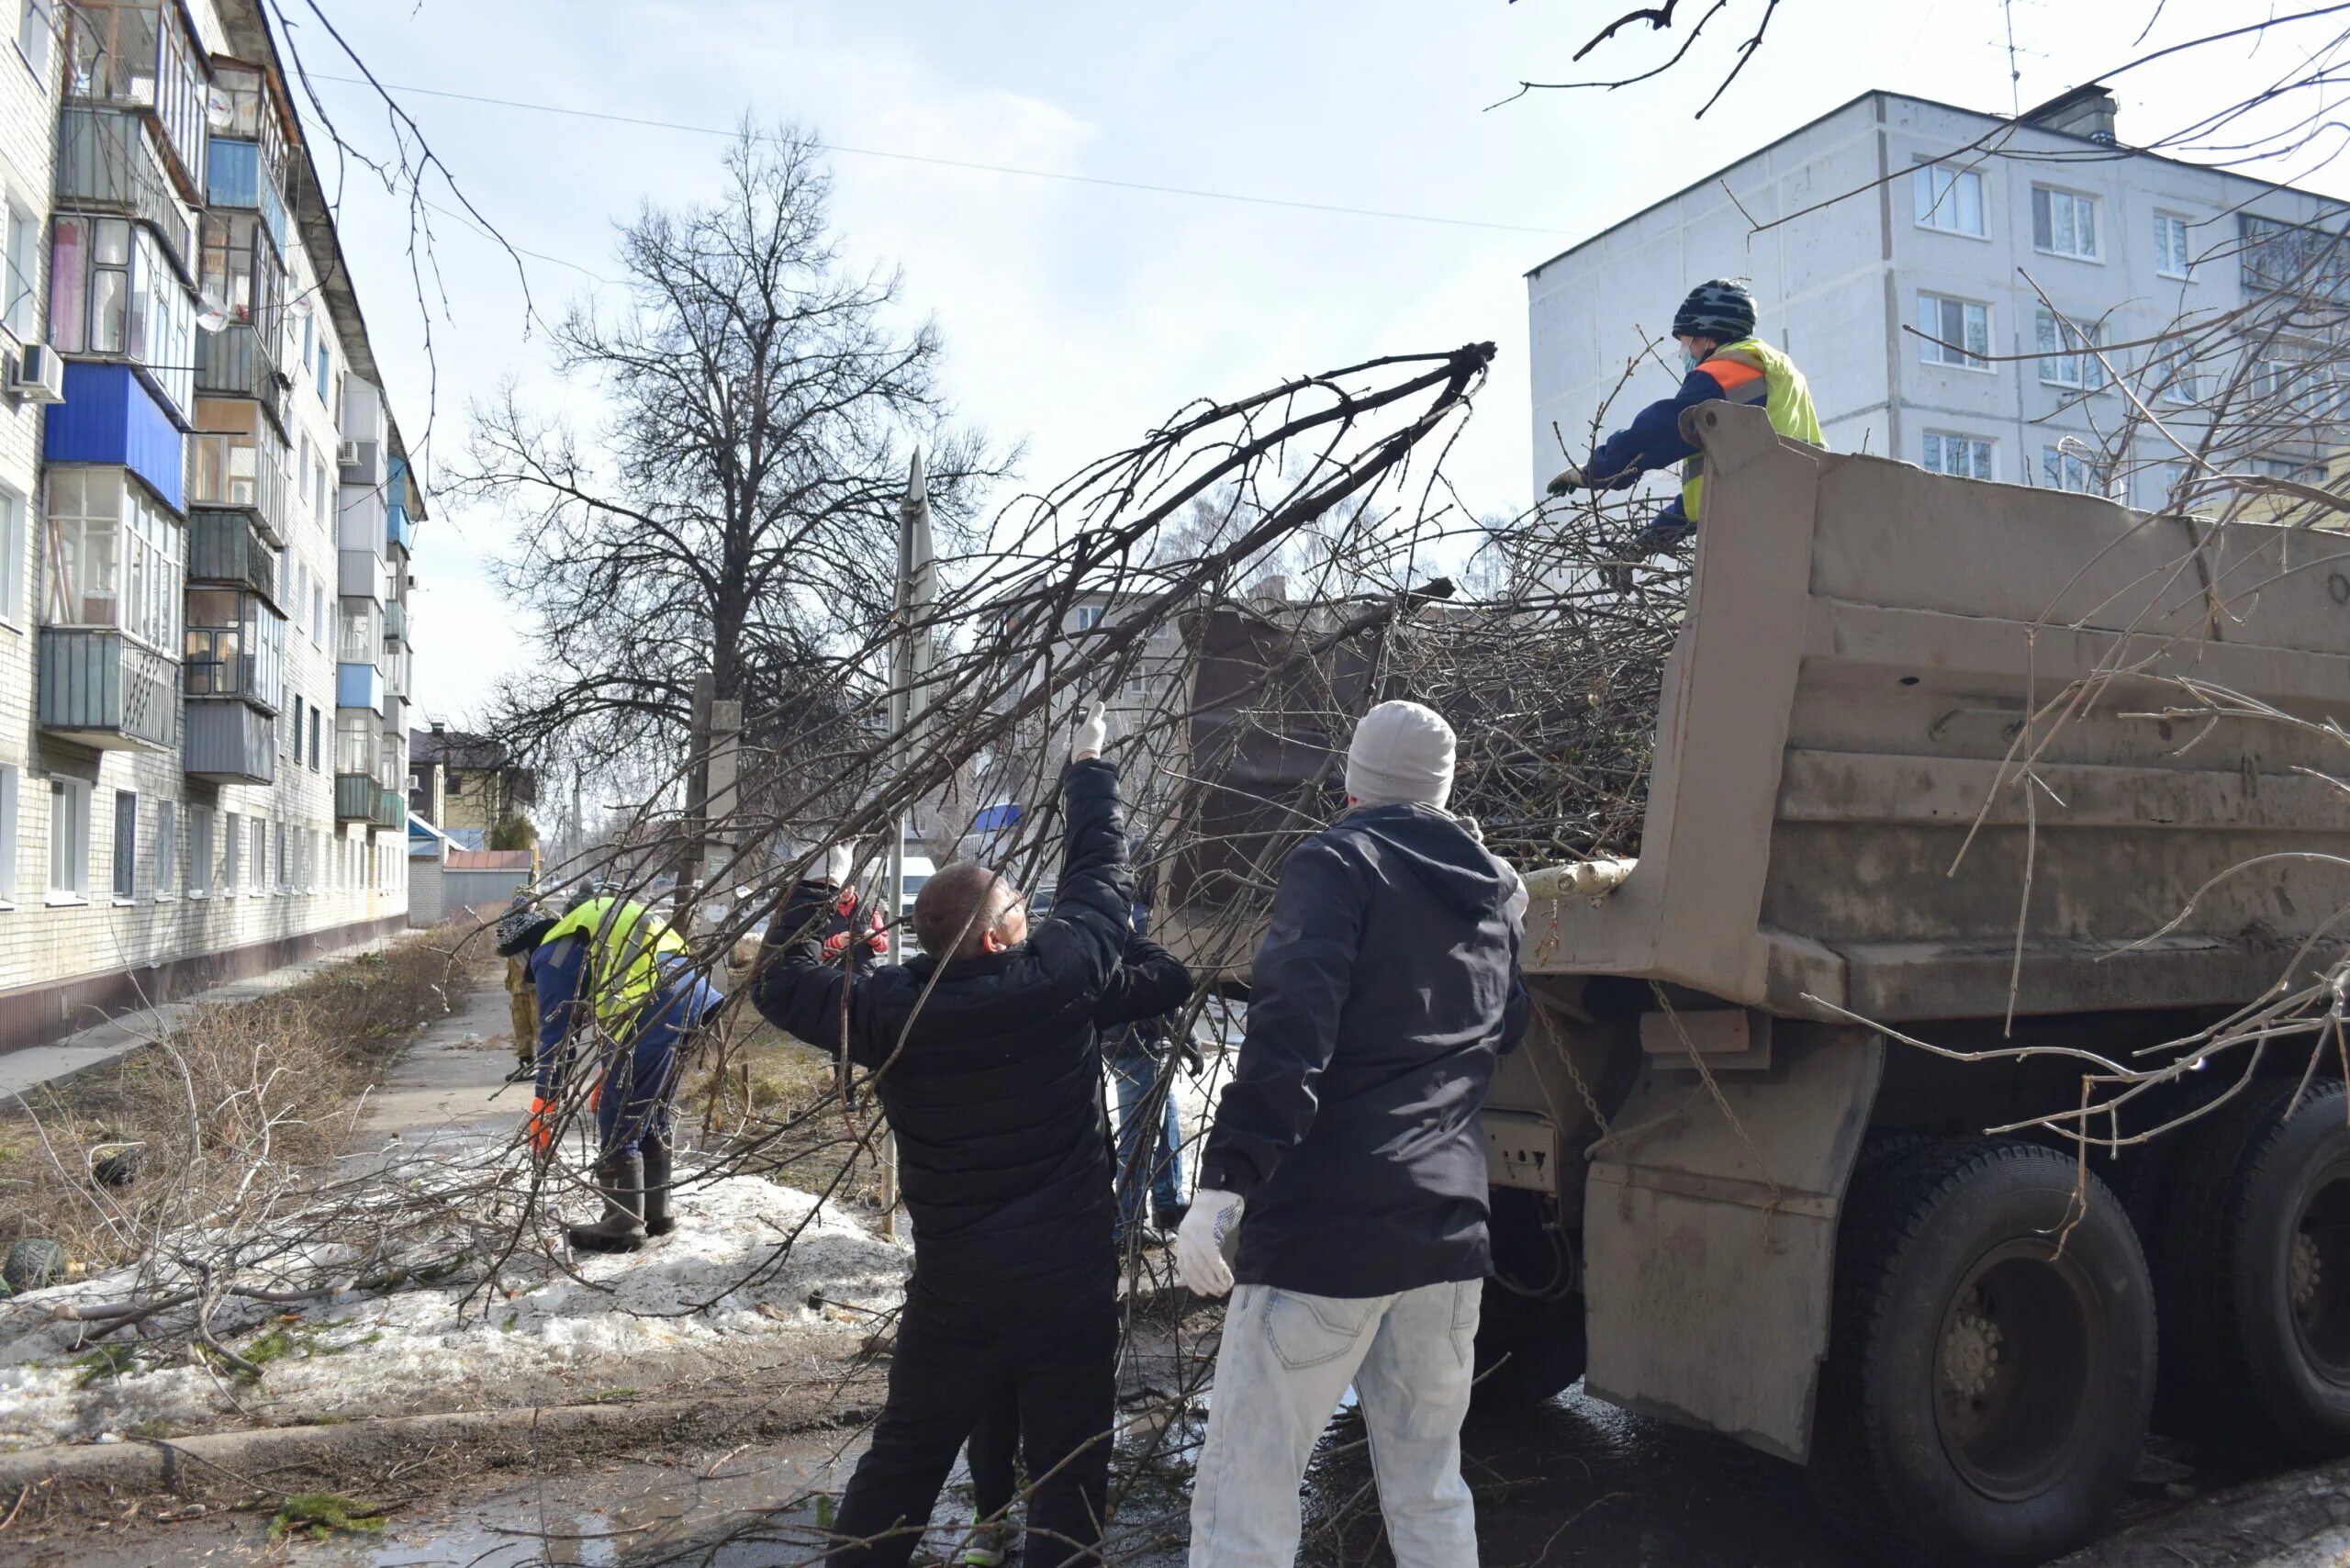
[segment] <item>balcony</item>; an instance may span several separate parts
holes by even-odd
[[[335,814],[338,823],[371,821],[376,809],[380,790],[372,773],[338,773],[335,777]]]
[[[233,584],[252,588],[275,604],[275,556],[259,527],[242,513],[200,510],[191,511],[187,526],[186,577],[190,583]]]
[[[232,512],[250,521],[267,545],[284,544],[289,503],[287,482],[272,442],[229,432],[197,431],[187,435],[188,485],[185,500],[192,518],[198,508]]]
[[[387,648],[397,644],[405,644],[408,641],[408,620],[405,604],[397,599],[388,599],[383,603],[384,625],[383,632],[385,644]]]
[[[337,704],[339,709],[370,711],[380,716],[385,711],[386,690],[382,673],[374,664],[339,663],[338,667],[337,689]]]
[[[190,33],[180,6],[172,0],[77,0],[77,4],[59,8],[66,57],[65,98],[136,110],[154,123],[181,196],[191,203],[202,200],[209,104],[209,66]]]
[[[405,554],[412,553],[414,526],[408,509],[396,489],[386,509],[386,544]]]
[[[286,421],[288,384],[269,354],[263,332],[251,322],[231,322],[216,332],[197,331],[195,386],[199,395],[249,398],[260,404],[283,438]]]
[[[340,597],[382,602],[386,597],[385,566],[382,556],[374,548],[361,549],[344,548],[338,551],[338,592]]]
[[[404,827],[407,820],[406,797],[401,790],[378,788],[376,808],[372,820],[372,825],[379,829],[395,830]]]
[[[387,693],[383,718],[383,732],[388,737],[405,736],[408,720],[408,699],[403,695]]]
[[[129,364],[68,361],[64,364],[65,402],[49,408],[42,425],[44,459],[51,465],[96,465],[127,468],[147,485],[173,511],[184,510],[187,464],[181,430],[162,403]]]
[[[142,745],[168,749],[178,744],[181,711],[178,673],[173,662],[111,630],[44,626],[39,631],[38,721],[42,731],[98,749],[125,749]]]
[[[185,272],[194,273],[196,255],[194,227],[137,114],[68,105],[62,112],[53,185],[59,207],[78,210],[98,209],[140,219],[154,230],[175,263]]]
[[[274,173],[265,169],[260,145],[254,140],[217,136],[210,137],[207,189],[208,207],[240,208],[256,212],[282,253],[287,247],[287,205]]]
[[[243,701],[191,699],[185,706],[186,742],[184,767],[188,777],[225,784],[268,784],[275,781],[274,721],[267,713]]]

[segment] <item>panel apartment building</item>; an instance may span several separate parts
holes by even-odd
[[[0,45],[0,183],[5,183],[6,297],[0,332],[0,1049],[52,1037],[119,1010],[400,927],[405,911],[408,550],[422,503],[388,409],[334,229],[256,0],[17,0],[14,46]]]
[[[1807,375],[1831,449],[1894,455],[1942,473],[2107,494],[2138,506],[2160,505],[2177,476],[2176,450],[2153,431],[2109,453],[2123,400],[2075,330],[2117,346],[2158,335],[2188,315],[2210,319],[2273,288],[2309,243],[2327,244],[2346,213],[2342,204],[2290,188],[2128,149],[2117,141],[2111,96],[2089,85],[2012,120],[1878,90],[1863,95],[1537,267],[1528,274],[1535,492],[1562,464],[1557,426],[1574,462],[1589,455],[1592,420],[1644,342],[1667,337],[1673,309],[1689,286],[1717,275],[1751,278],[1765,338],[1791,353]],[[2109,356],[2158,409],[2183,410],[2210,387],[2159,360],[2162,348],[2120,349]],[[2311,423],[2299,446],[2233,455],[2284,477],[2322,474],[2330,441]],[[2253,377],[2263,393],[2335,357],[2273,342]],[[1651,359],[1614,400],[1611,427],[1676,385],[1678,374]]]

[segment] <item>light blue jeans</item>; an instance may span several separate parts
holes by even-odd
[[[1300,1487],[1311,1453],[1349,1383],[1356,1389],[1368,1428],[1373,1471],[1393,1552],[1399,1568],[1473,1568],[1477,1562],[1472,1496],[1460,1471],[1460,1429],[1469,1401],[1483,1282],[1471,1280],[1372,1298],[1326,1298],[1244,1283],[1230,1297],[1216,1365],[1208,1428],[1193,1486],[1191,1568],[1292,1568],[1301,1535]]]

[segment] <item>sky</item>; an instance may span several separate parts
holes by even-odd
[[[1131,442],[1192,398],[1244,394],[1296,373],[1490,339],[1500,357],[1448,470],[1474,511],[1514,513],[1530,502],[1524,273],[1546,259],[1872,87],[1996,111],[2048,99],[2124,62],[2154,0],[1789,0],[1748,70],[1704,118],[1695,118],[1762,5],[1733,0],[1680,68],[1622,91],[1535,92],[1505,103],[1521,78],[1566,79],[1645,68],[1678,41],[1633,30],[1581,67],[1570,56],[1631,0],[1207,0],[1155,7],[918,0],[316,0],[344,40],[413,118],[466,196],[525,257],[530,298],[550,318],[572,299],[611,290],[615,230],[645,205],[685,206],[714,192],[725,137],[744,115],[806,126],[833,148],[834,221],[848,257],[901,266],[908,309],[934,318],[947,343],[944,382],[961,416],[1028,448],[1020,481],[1040,487]],[[471,403],[514,379],[528,400],[593,421],[586,392],[554,381],[513,265],[490,240],[433,211],[435,276],[420,307],[410,274],[408,205],[352,167],[341,191],[342,239],[397,418],[428,470],[461,453]],[[478,719],[498,675],[529,668],[526,630],[482,572],[505,527],[495,512],[432,502],[415,547],[416,703],[424,720]],[[2184,106],[2255,91],[2289,63],[2274,45],[2210,50],[2115,81],[2125,142],[2175,129]],[[353,144],[386,148],[383,101],[363,84],[317,80],[318,97]],[[2253,6],[2170,0],[2149,43],[2244,23]],[[303,64],[319,78],[359,74],[315,21],[295,38]],[[1658,279],[1661,318],[1697,279]],[[1259,199],[1247,202],[1088,182],[1169,186]],[[2308,183],[2344,195],[2350,179],[2326,169]]]

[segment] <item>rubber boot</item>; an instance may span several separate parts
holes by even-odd
[[[656,1238],[670,1234],[676,1226],[671,1213],[672,1157],[665,1133],[647,1131],[641,1142],[643,1173],[643,1218],[646,1236]]]
[[[644,1238],[643,1224],[643,1183],[642,1155],[632,1153],[598,1161],[593,1179],[605,1204],[604,1215],[593,1225],[568,1226],[565,1234],[571,1246],[577,1250],[598,1253],[632,1252],[642,1247]]]

